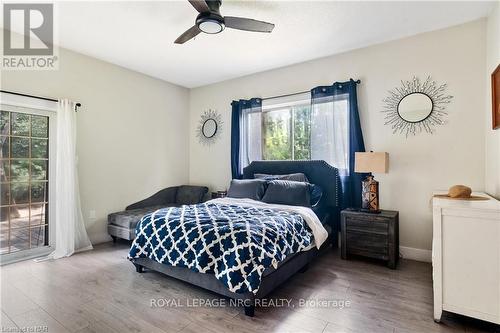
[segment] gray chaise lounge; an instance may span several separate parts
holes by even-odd
[[[186,204],[196,204],[202,202],[205,195],[208,191],[208,187],[183,185],[182,186],[168,187],[143,200],[127,206],[125,211],[108,214],[108,232],[115,242],[119,238],[131,241],[135,238],[135,228],[137,224],[143,216],[156,210],[165,207],[180,206]]]

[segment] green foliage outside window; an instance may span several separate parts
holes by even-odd
[[[270,111],[263,113],[263,126],[262,130],[263,142],[263,147],[262,152],[264,160],[305,160],[310,159],[310,106],[297,106],[289,108]]]
[[[2,204],[7,204],[9,200],[8,192],[9,188],[8,183],[10,183],[10,202],[18,204],[28,202],[30,195],[29,184],[31,177],[31,193],[32,201],[45,201],[38,198],[44,197],[45,191],[45,183],[34,183],[34,182],[47,180],[48,138],[48,117],[11,112],[1,111],[0,116],[0,175],[2,184],[1,197]]]

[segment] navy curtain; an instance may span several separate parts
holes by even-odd
[[[337,100],[347,99],[348,103],[348,169],[340,177],[342,190],[341,207],[345,208],[349,207],[354,208],[361,208],[361,183],[367,174],[354,172],[354,168],[355,152],[364,152],[365,150],[357,103],[357,81],[352,80],[345,82],[337,82],[330,86],[319,86],[311,90],[311,104],[323,103],[327,100],[333,101]]]
[[[231,104],[232,108],[231,127],[231,170],[233,179],[240,179],[242,176],[242,168],[240,154],[241,146],[243,138],[241,138],[241,125],[243,121],[243,115],[246,109],[260,109],[261,112],[262,104],[262,100],[259,98],[253,98],[249,100],[243,100],[233,101]]]

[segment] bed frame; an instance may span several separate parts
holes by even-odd
[[[184,267],[176,267],[162,264],[147,258],[134,259],[133,263],[138,273],[143,273],[145,268],[160,272],[169,276],[192,284],[230,298],[241,300],[240,304],[244,305],[246,315],[253,317],[255,308],[255,299],[263,298],[296,273],[305,271],[311,261],[332,244],[337,247],[339,224],[339,200],[340,182],[338,170],[320,159],[312,161],[254,161],[244,169],[243,179],[252,179],[256,173],[277,174],[304,173],[311,183],[319,185],[323,190],[323,196],[314,211],[327,226],[330,235],[328,240],[323,244],[320,250],[313,248],[307,251],[296,253],[280,263],[276,269],[271,267],[265,270],[257,295],[251,293],[239,294],[231,292],[211,274],[204,274],[196,272]]]

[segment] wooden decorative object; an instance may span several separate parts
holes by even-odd
[[[491,75],[492,97],[492,129],[500,129],[500,63]]]
[[[379,182],[375,180],[373,176],[369,175],[362,183],[362,210],[373,213],[380,213],[379,206]]]
[[[389,155],[387,152],[355,152],[355,172],[359,173],[388,173]],[[380,213],[379,206],[379,184],[371,174],[362,182],[362,210],[372,213]]]

